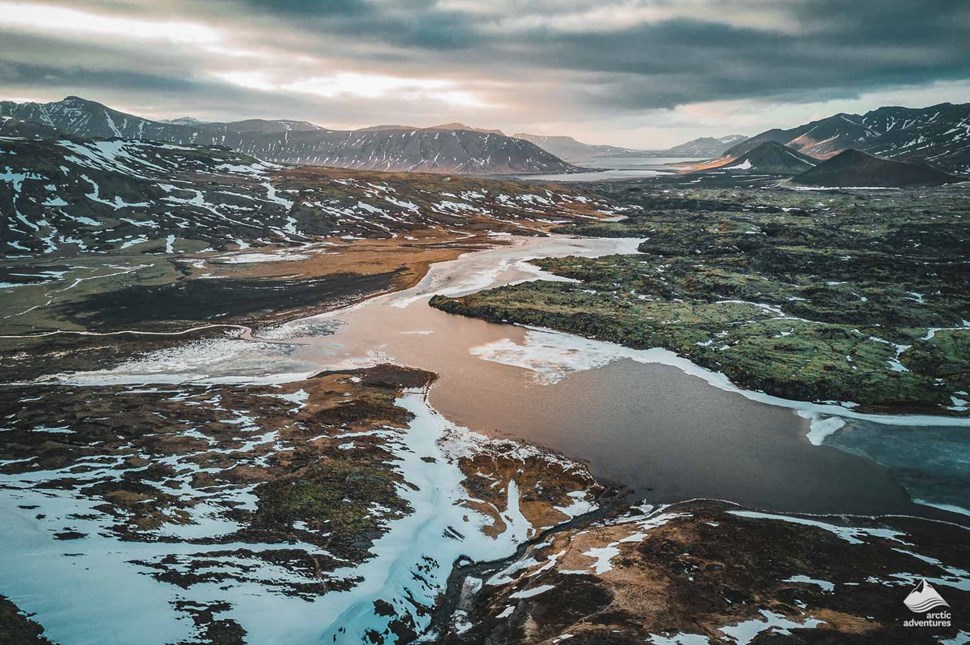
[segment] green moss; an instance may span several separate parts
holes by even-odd
[[[606,236],[646,236],[638,255],[536,260],[542,269],[580,283],[529,282],[453,299],[433,298],[431,305],[454,313],[558,329],[639,348],[664,347],[706,367],[723,372],[739,385],[794,399],[854,401],[871,410],[947,412],[953,393],[966,389],[970,365],[970,331],[943,331],[925,341],[928,327],[960,327],[970,315],[970,286],[966,273],[970,243],[970,214],[964,190],[944,189],[926,198],[903,191],[865,196],[765,191],[699,191],[663,197],[633,193],[641,208],[625,222],[568,227],[567,231]],[[610,186],[608,197],[632,199],[621,187]]]
[[[329,542],[349,548],[368,545],[382,521],[403,517],[410,510],[407,503],[396,494],[401,478],[383,463],[384,451],[378,450],[368,453],[357,450],[353,461],[331,457],[321,460],[296,475],[278,479],[262,485],[255,491],[260,501],[254,526],[286,530],[298,521],[306,522],[310,528],[330,533]],[[374,504],[387,509],[382,514],[374,511]]]

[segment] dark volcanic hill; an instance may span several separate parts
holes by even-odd
[[[406,128],[394,126],[352,131],[331,130],[303,121],[253,119],[226,123],[210,123],[184,118],[169,122],[154,121],[117,111],[95,102],[75,97],[69,97],[61,101],[44,104],[0,102],[0,115],[46,126],[66,134],[87,138],[120,138],[174,143],[182,145],[212,145],[225,146],[260,159],[279,163],[306,164],[373,170],[412,171],[463,174],[569,173],[574,167],[530,142],[509,137],[495,131],[484,131],[453,124],[430,128]]]
[[[959,178],[923,164],[888,160],[857,150],[849,149],[819,164],[815,167],[793,178],[793,183],[826,187],[888,187],[933,186],[964,181]]]
[[[713,169],[787,175],[793,175],[801,173],[812,168],[818,161],[774,141],[766,141],[749,151],[735,158],[714,167]]]
[[[596,157],[615,155],[624,155],[630,153],[632,149],[606,145],[586,144],[568,136],[553,136],[537,135],[526,133],[515,133],[515,138],[531,142],[544,150],[565,160],[580,163]]]
[[[768,130],[724,151],[726,157],[736,158],[766,141],[778,142],[816,158],[826,159],[852,147],[881,157],[913,161],[926,161],[950,171],[965,174],[970,173],[970,104],[956,104],[945,103],[925,108],[882,107],[862,115],[839,114],[793,128]]]
[[[744,135],[730,135],[722,137],[701,137],[667,149],[664,153],[674,157],[682,156],[687,157],[717,157],[721,155],[728,149],[747,139]]]

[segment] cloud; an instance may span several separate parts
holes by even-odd
[[[921,87],[949,87],[954,102],[970,101],[964,81],[970,80],[970,28],[964,0],[709,0],[242,0],[183,0],[176,4],[142,0],[0,1],[0,91],[31,96],[60,91],[114,98],[156,112],[171,104],[177,114],[225,112],[224,117],[253,115],[305,118],[327,125],[405,122],[426,126],[441,120],[464,120],[511,130],[561,126],[576,132],[615,133],[615,142],[630,143],[622,130],[656,134],[659,127],[681,132],[680,121],[657,115],[689,115],[691,106],[744,105],[779,119],[780,105],[821,107],[836,102],[868,100],[891,93],[919,105]],[[742,117],[726,109],[724,132]],[[646,131],[637,120],[654,119],[658,127]],[[806,110],[791,107],[792,120]]]
[[[302,18],[324,16],[331,17],[336,15],[341,16],[357,16],[368,15],[373,12],[371,4],[363,0],[244,0],[243,4],[267,13],[278,13],[294,15]]]
[[[23,91],[50,88],[68,88],[68,93],[80,93],[86,88],[93,90],[102,90],[106,88],[121,87],[133,91],[184,93],[198,88],[199,84],[189,79],[172,76],[163,76],[142,73],[134,70],[94,70],[76,66],[55,67],[51,66],[2,63],[0,67],[0,83],[9,88],[18,88]]]

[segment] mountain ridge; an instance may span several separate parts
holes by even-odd
[[[746,135],[728,135],[720,137],[700,137],[667,149],[663,152],[670,156],[703,157],[716,157],[721,155],[729,148],[747,139]]]
[[[480,175],[494,175],[575,172],[575,167],[530,142],[509,137],[496,131],[469,129],[461,124],[451,123],[430,128],[398,129],[332,130],[305,121],[253,119],[230,122],[203,122],[183,117],[174,122],[160,122],[125,113],[88,99],[72,96],[61,101],[48,103],[28,103],[0,102],[0,115],[43,125],[73,136],[88,138],[117,138],[189,145],[224,146],[257,158],[277,163],[318,165],[354,169]]]
[[[726,157],[737,158],[763,142],[772,141],[785,145],[802,153],[820,159],[827,159],[851,148],[889,159],[927,162],[949,171],[964,174],[970,173],[970,104],[942,103],[924,108],[910,108],[895,106],[881,107],[861,115],[840,113],[787,129],[775,128],[764,131],[728,149],[722,154]]]

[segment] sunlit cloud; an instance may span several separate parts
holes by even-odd
[[[221,80],[250,89],[267,92],[293,92],[310,94],[325,98],[353,97],[363,99],[382,99],[391,98],[403,101],[438,101],[457,106],[481,108],[488,107],[488,103],[475,93],[464,89],[453,81],[440,79],[406,78],[367,73],[345,72],[329,75],[316,76],[296,81],[289,79],[273,79],[269,74],[256,71],[232,71],[215,74]]]
[[[174,44],[199,44],[216,45],[223,39],[219,31],[206,25],[192,22],[136,19],[82,11],[51,5],[40,5],[32,3],[0,2],[0,27],[44,33],[54,33],[66,38],[97,37],[108,37],[131,40],[168,42]]]

